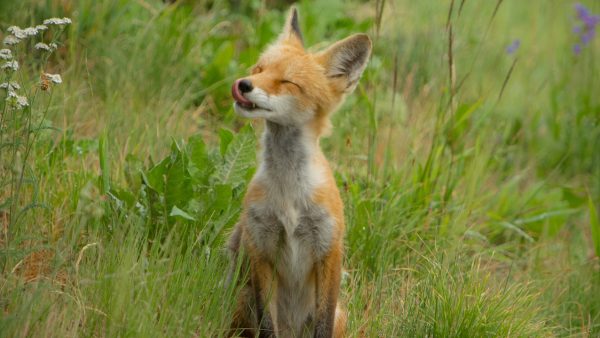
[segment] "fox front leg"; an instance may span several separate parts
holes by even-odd
[[[265,304],[267,304],[272,292],[272,283],[273,271],[267,262],[257,260],[252,261],[251,274],[251,283],[254,297],[256,316],[256,320],[258,331],[258,337],[263,338],[276,338],[273,322],[270,314],[266,311]]]
[[[345,320],[338,321],[336,314],[341,277],[341,265],[342,257],[341,250],[333,250],[333,252],[321,262],[317,264],[317,304],[314,333],[314,338],[322,338],[339,337],[343,336],[345,329]]]

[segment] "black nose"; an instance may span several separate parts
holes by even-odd
[[[238,87],[241,93],[245,93],[249,92],[253,90],[253,86],[250,80],[246,79],[242,79],[238,84]]]

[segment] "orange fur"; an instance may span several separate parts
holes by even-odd
[[[347,317],[338,302],[343,260],[343,238],[345,229],[343,204],[330,167],[319,146],[319,140],[330,128],[330,115],[350,92],[354,89],[370,55],[371,43],[366,35],[358,34],[336,43],[324,51],[313,54],[304,49],[297,21],[297,11],[292,8],[282,34],[276,43],[265,51],[251,71],[251,75],[237,81],[232,89],[238,113],[243,116],[265,118],[267,122],[265,156],[270,159],[263,162],[249,186],[243,203],[244,210],[230,238],[229,247],[235,258],[242,247],[248,259],[249,280],[242,289],[232,324],[232,332],[246,336],[285,336],[293,333],[318,337],[344,337]]]

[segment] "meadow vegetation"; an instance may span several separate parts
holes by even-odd
[[[333,133],[321,143],[332,163],[344,199],[347,225],[345,268],[342,295],[349,312],[349,337],[600,337],[600,125],[600,39],[594,36],[600,4],[591,0],[578,5],[570,1],[363,1],[319,0],[298,3],[305,41],[315,50],[357,31],[369,33],[374,42],[374,53],[357,90],[333,117]],[[15,45],[1,45],[12,53],[4,62],[18,61],[18,71],[7,66],[0,71],[0,83],[18,82],[20,88],[12,91],[28,100],[26,105],[9,95],[10,88],[0,89],[0,336],[138,336],[142,337],[217,336],[225,334],[238,289],[223,286],[228,262],[223,245],[239,214],[241,198],[254,169],[261,124],[235,116],[229,91],[232,81],[246,73],[264,47],[280,32],[286,6],[275,1],[177,1],[171,5],[158,0],[0,1],[0,40],[6,41],[11,26],[33,27],[52,17],[72,19],[71,24],[52,25]],[[34,44],[56,42],[50,53]]]

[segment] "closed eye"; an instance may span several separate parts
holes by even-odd
[[[252,75],[260,73],[264,70],[263,69],[261,66],[254,66],[251,71],[251,73]]]
[[[286,80],[285,79],[280,81],[282,82],[280,83],[285,84],[291,84],[295,86],[300,90],[303,91],[303,88],[298,84],[292,81]]]

